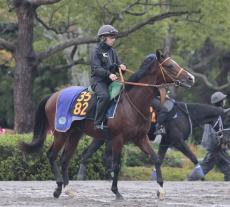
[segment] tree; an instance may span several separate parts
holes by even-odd
[[[87,31],[88,36],[78,36],[64,42],[59,43],[55,46],[49,46],[46,50],[37,52],[34,49],[33,45],[34,37],[35,19],[43,25],[48,30],[58,33],[62,30],[57,30],[48,26],[44,21],[40,19],[37,12],[40,7],[46,5],[52,5],[61,4],[62,2],[66,3],[69,1],[53,0],[8,0],[10,11],[15,11],[18,24],[18,31],[17,36],[14,42],[10,42],[0,37],[0,49],[4,49],[12,53],[16,61],[16,65],[14,75],[14,110],[15,114],[14,123],[14,127],[17,132],[22,133],[31,131],[33,124],[33,101],[32,97],[33,81],[33,74],[37,69],[41,62],[53,55],[67,48],[84,44],[94,43],[98,41],[95,36],[91,36]],[[180,9],[177,11],[162,11],[160,12],[158,8],[161,6],[162,2],[155,3],[155,1],[133,0],[130,4],[130,1],[118,2],[114,5],[109,1],[100,1],[99,7],[96,8],[103,12],[102,19],[104,20],[99,22],[114,24],[118,21],[125,21],[126,16],[132,16],[135,20],[131,22],[130,26],[128,28],[123,26],[125,29],[120,32],[119,38],[127,37],[129,34],[134,33],[141,29],[148,24],[153,24],[168,18],[179,16],[189,15],[191,11]],[[89,2],[83,1],[70,1],[68,2],[76,5],[80,7]],[[64,32],[69,29],[71,25],[67,23],[63,23],[64,27]],[[96,1],[91,1],[90,4],[94,6],[98,6]],[[84,30],[84,25],[80,28]]]

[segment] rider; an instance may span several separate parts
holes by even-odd
[[[200,166],[203,171],[204,175],[205,175],[216,165],[224,175],[224,180],[226,181],[230,181],[230,157],[227,152],[229,145],[228,141],[224,139],[226,138],[224,137],[222,132],[224,127],[223,126],[222,118],[221,115],[218,119],[210,129],[210,131],[212,131],[215,133],[211,133],[207,130],[204,130],[203,135],[202,141],[202,145],[207,149],[207,152],[203,160],[200,165]],[[215,106],[222,108],[224,108],[225,103],[227,95],[221,92],[216,92],[212,94],[211,99],[211,103]],[[196,167],[189,176],[188,179],[190,181],[202,179],[204,178],[199,175],[199,173],[197,173],[198,167]],[[214,134],[216,136],[211,136]]]
[[[159,96],[158,96],[153,99],[152,105],[154,109],[154,110],[157,114],[156,127],[155,125],[156,131],[154,133],[155,135],[164,134],[166,133],[165,127],[164,126],[165,122],[169,116],[169,112],[171,112],[174,106],[175,102],[175,100],[171,98],[167,95],[165,101],[161,107],[160,98]]]
[[[108,87],[111,82],[117,79],[116,73],[120,67],[121,71],[126,71],[126,66],[120,61],[114,48],[112,48],[118,33],[117,29],[110,25],[104,25],[99,28],[98,33],[99,42],[96,48],[92,51],[91,56],[91,86],[93,90],[97,96],[97,103],[95,119],[95,129],[100,129],[107,128],[104,122],[104,115],[108,107],[109,103],[109,98]]]

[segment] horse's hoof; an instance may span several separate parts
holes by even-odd
[[[56,188],[53,194],[53,195],[55,198],[59,198],[60,195],[62,190],[57,188],[57,190]]]
[[[64,193],[70,197],[71,198],[72,198],[76,197],[75,193],[70,187],[66,187],[64,191]]]
[[[161,199],[161,201],[165,199],[165,192],[163,191],[159,191],[158,189],[157,194],[157,196],[160,201]]]
[[[124,200],[123,196],[119,193],[116,194],[116,199],[117,201],[121,201]]]

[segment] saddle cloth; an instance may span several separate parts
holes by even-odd
[[[73,86],[62,90],[58,98],[56,106],[55,125],[55,130],[62,132],[66,132],[70,128],[72,123],[77,120],[89,119],[94,120],[96,109],[96,104],[97,100],[96,95],[92,92],[88,90],[88,88],[80,86]],[[116,111],[117,105],[119,101],[120,96],[118,96],[120,92],[121,86],[118,91],[118,85],[114,84],[109,88],[110,98],[111,99],[110,105],[106,113],[106,118],[114,118]]]

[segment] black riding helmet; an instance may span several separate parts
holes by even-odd
[[[223,106],[223,103],[227,96],[228,95],[226,95],[223,93],[219,91],[214,93],[211,95],[211,103],[214,105],[219,106]]]
[[[97,34],[98,38],[100,38],[104,36],[112,35],[116,36],[118,34],[118,30],[112,26],[110,25],[104,25],[100,27]]]

